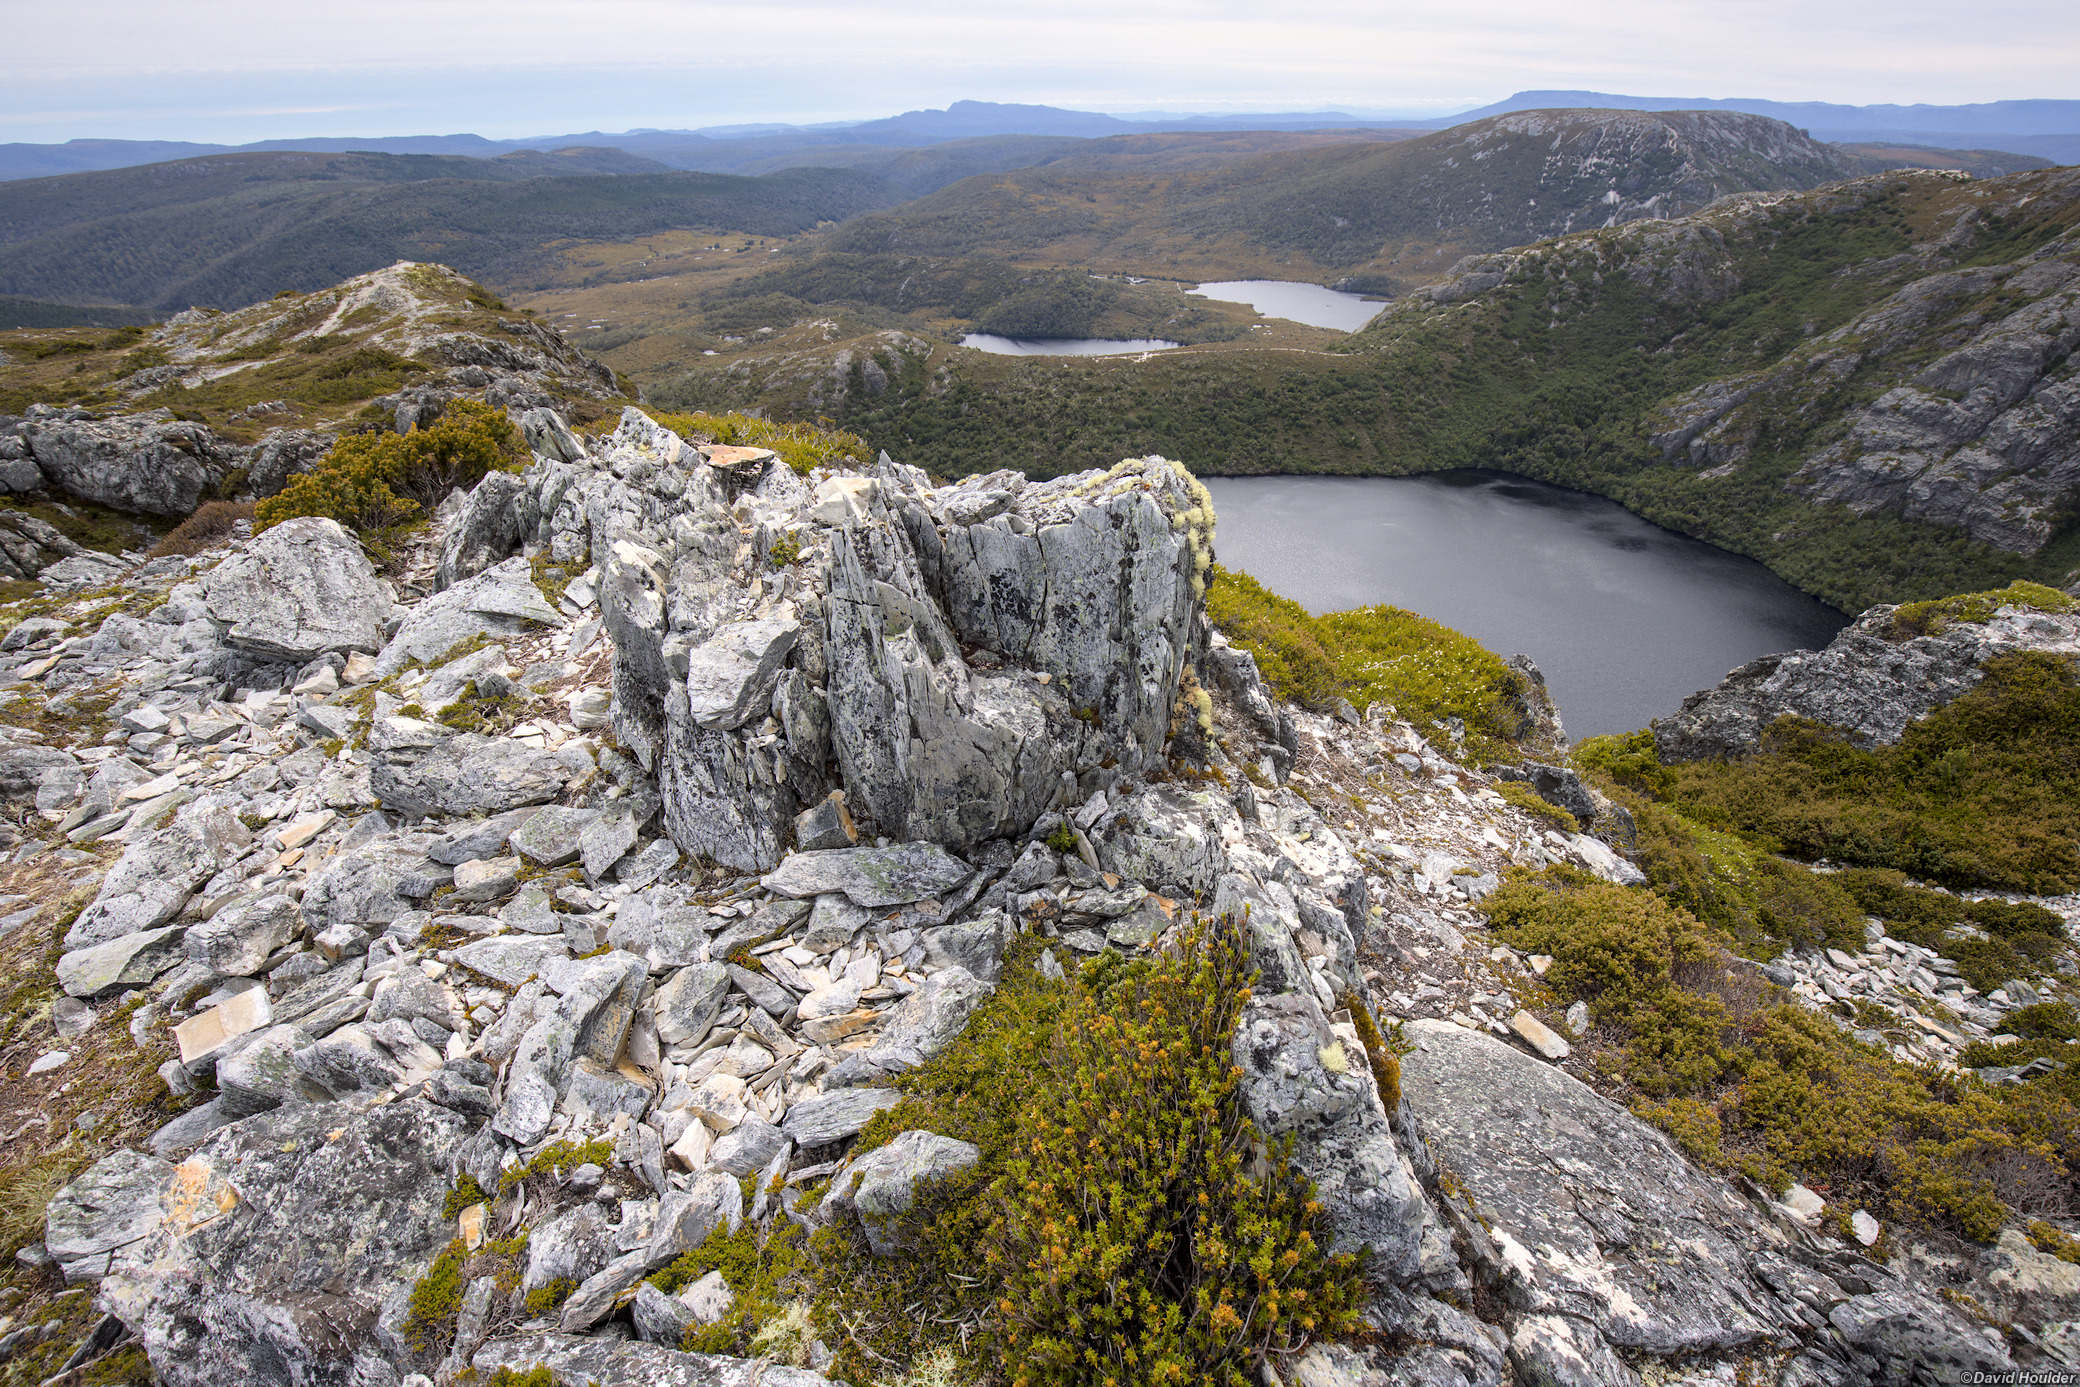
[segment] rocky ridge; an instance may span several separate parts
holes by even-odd
[[[1867,610],[1822,651],[1792,651],[1761,657],[1730,672],[1718,686],[1689,695],[1677,713],[1653,723],[1658,754],[1669,763],[1742,756],[1757,750],[1767,729],[1780,717],[1797,717],[1838,729],[1861,747],[1896,744],[1910,724],[1979,684],[1986,662],[2000,655],[2036,653],[2072,661],[2080,658],[2080,615],[2011,601],[1994,607],[1982,620],[1942,621],[1935,630],[1914,636],[1897,628],[1902,608],[1887,604]]]
[[[375,423],[402,432],[437,418],[446,401],[467,397],[517,411],[607,400],[619,393],[612,371],[570,347],[558,334],[518,315],[500,317],[473,283],[443,266],[402,262],[317,293],[286,295],[230,313],[193,308],[123,344],[95,391],[74,404],[34,404],[21,417],[0,417],[0,489],[17,496],[65,495],[141,516],[184,517],[211,496],[246,499],[274,495],[294,474],[309,470],[345,428]],[[65,553],[46,543],[39,551],[10,545],[4,561],[12,576],[31,577]],[[190,395],[215,405],[213,426],[186,404]]]
[[[449,499],[437,535],[393,583],[330,521],[295,520],[217,553],[136,567],[112,591],[20,624],[0,642],[0,698],[41,718],[9,725],[0,781],[30,830],[14,857],[62,862],[93,898],[63,929],[54,1015],[74,1037],[127,1020],[141,1046],[176,1045],[160,1076],[199,1100],[146,1140],[110,1152],[53,1199],[41,1255],[108,1315],[82,1352],[141,1342],[162,1381],[405,1384],[546,1364],[559,1382],[820,1383],[830,1346],[807,1344],[799,1369],[677,1353],[684,1328],[714,1319],[732,1290],[704,1281],[668,1297],[642,1279],[722,1226],[887,1216],[921,1178],[973,1158],[927,1131],[852,1160],[851,1138],[896,1096],[877,1082],[947,1045],[995,982],[1012,938],[1044,935],[1044,965],[1161,946],[1193,908],[1236,918],[1261,978],[1233,1042],[1251,1115],[1318,1180],[1337,1247],[1371,1254],[1370,1342],[1320,1346],[1276,1370],[1289,1383],[1891,1383],[2011,1365],[2011,1349],[1934,1291],[1961,1282],[2031,1325],[2023,1349],[2056,1358],[2080,1282],[2018,1238],[1964,1262],[1938,1248],[1889,1269],[1821,1230],[1813,1207],[1727,1186],[1568,1072],[1570,1042],[1512,996],[1544,963],[1486,943],[1471,907],[1507,865],[1565,861],[1623,882],[1639,874],[1607,840],[1546,830],[1383,706],[1332,720],[1273,702],[1250,656],[1206,629],[1199,602],[1214,520],[1190,475],[1156,457],[1038,485],[1004,472],[941,487],[886,459],[866,474],[794,474],[767,452],[689,445],[636,412],[591,444],[543,410],[522,417],[535,465]],[[523,1226],[530,1236],[520,1289],[574,1284],[559,1308],[537,1314],[488,1272],[466,1281],[452,1337],[418,1338],[409,1293],[454,1238],[477,1250]],[[1375,1085],[1351,1005],[1410,1020],[1399,1102]],[[1182,738],[1218,776],[1177,778],[1166,755]],[[492,1197],[449,1217],[443,1201],[464,1174]],[[25,1067],[65,1082],[71,1055],[53,1048]],[[839,1198],[809,1201],[803,1187],[835,1173]]]

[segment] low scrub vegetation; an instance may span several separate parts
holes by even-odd
[[[1734,760],[1663,766],[1654,755],[1651,733],[1591,740],[1577,749],[1577,760],[1635,792],[1651,796],[1700,824],[1740,834],[1769,849],[1802,859],[1890,869],[1954,888],[2056,894],[2080,889],[2080,679],[2066,662],[2047,655],[2018,653],[1988,660],[1983,681],[1968,693],[1908,727],[1899,744],[1866,749],[1817,724],[1784,718],[1769,730],[1759,754]]]
[[[1373,702],[1391,704],[1399,717],[1442,738],[1451,719],[1458,719],[1467,734],[1468,749],[1478,760],[1492,759],[1525,733],[1517,703],[1524,693],[1522,677],[1474,640],[1429,619],[1391,606],[1375,606],[1314,617],[1297,603],[1272,593],[1251,577],[1215,566],[1206,596],[1209,619],[1232,642],[1251,651],[1275,696],[1321,710],[1344,698],[1361,710]]]
[[[205,503],[171,531],[149,551],[150,557],[180,556],[188,557],[229,541],[239,521],[252,522],[256,521],[257,507],[253,504],[218,500]]]
[[[457,399],[434,424],[401,435],[389,432],[350,435],[338,441],[312,471],[294,476],[279,494],[257,503],[257,529],[264,530],[289,519],[310,516],[330,518],[365,536],[391,530],[417,518],[455,487],[471,488],[491,470],[517,470],[529,456],[518,432],[500,409],[474,401]]]
[[[1278,1143],[1265,1146],[1239,1105],[1229,1045],[1250,982],[1241,944],[1224,928],[1194,926],[1173,952],[1131,963],[1109,953],[1067,977],[1047,978],[1034,966],[1041,939],[1015,943],[1003,981],[951,1047],[898,1081],[906,1100],[870,1123],[858,1143],[861,1154],[917,1128],[975,1144],[979,1165],[922,1188],[910,1213],[887,1231],[911,1248],[903,1259],[875,1259],[858,1224],[848,1218],[806,1239],[783,1218],[761,1243],[752,1226],[716,1235],[654,1279],[669,1291],[718,1269],[740,1300],[728,1319],[690,1334],[686,1346],[725,1352],[780,1351],[810,1325],[839,1355],[830,1372],[848,1381],[891,1380],[905,1370],[944,1372],[949,1354],[1017,1384],[1254,1383],[1259,1359],[1354,1327],[1360,1269],[1351,1258],[1329,1256],[1319,1241],[1323,1210]]]
[[[1725,950],[1730,940],[1657,894],[1621,888],[1565,869],[1515,876],[1483,904],[1492,925],[1513,946],[1555,958],[1545,980],[1562,1001],[1585,1000],[1595,1023],[1589,1041],[1593,1062],[1641,1116],[1665,1128],[1694,1159],[1782,1190],[1794,1179],[1826,1191],[1839,1208],[1864,1204],[1885,1217],[1932,1223],[1990,1242],[2011,1215],[2063,1216],[2073,1176],[2080,1171],[2080,1110],[2067,1086],[1990,1089],[1971,1076],[1902,1064],[1781,994]]]
[[[739,413],[716,414],[696,412],[681,414],[670,413],[654,415],[655,421],[689,441],[764,448],[774,451],[798,474],[806,474],[818,466],[835,465],[866,466],[873,454],[864,440],[855,435],[811,424],[776,422]]]

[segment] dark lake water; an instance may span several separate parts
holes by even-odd
[[[1753,561],[1655,526],[1608,500],[1504,474],[1464,471],[1405,478],[1253,477],[1204,479],[1216,502],[1218,560],[1317,613],[1383,603],[1411,610],[1466,633],[1500,654],[1529,653],[1545,675],[1571,738],[1636,730],[1747,661],[1765,653],[1824,645],[1849,621],[1843,614],[1792,587]]]

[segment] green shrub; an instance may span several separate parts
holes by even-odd
[[[1494,758],[1527,733],[1515,705],[1524,693],[1523,678],[1476,641],[1427,618],[1390,606],[1375,606],[1313,617],[1298,604],[1268,591],[1252,577],[1214,566],[1206,595],[1208,620],[1234,643],[1251,651],[1274,695],[1321,711],[1344,697],[1360,709],[1376,701],[1393,705],[1399,717],[1434,732],[1458,717],[1468,733],[1468,749],[1478,761]]]
[[[465,1286],[463,1271],[469,1254],[460,1238],[450,1242],[435,1260],[425,1275],[413,1284],[408,1299],[408,1315],[402,1328],[405,1339],[417,1352],[430,1353],[453,1337]]]
[[[476,401],[456,400],[433,425],[401,435],[388,432],[350,435],[339,440],[312,471],[292,477],[280,494],[257,503],[257,529],[263,530],[293,517],[327,516],[364,535],[390,530],[440,502],[452,487],[473,487],[490,470],[519,470],[528,456],[518,432],[501,411]]]
[[[1261,1170],[1250,1159],[1258,1137],[1239,1105],[1228,1045],[1247,992],[1246,956],[1230,932],[1195,924],[1174,953],[1130,964],[1109,953],[1070,979],[1051,983],[1030,966],[1037,944],[1027,940],[1000,985],[956,1043],[901,1082],[910,1099],[863,1132],[862,1147],[916,1126],[973,1142],[984,1152],[981,1166],[922,1199],[907,1228],[918,1244],[908,1281],[885,1288],[892,1311],[923,1294],[943,1295],[986,1317],[991,1349],[1012,1382],[1243,1382],[1263,1355],[1349,1329],[1357,1293],[1357,1268],[1317,1245],[1322,1209],[1276,1143]],[[984,1284],[973,1284],[979,1250]]]
[[[1498,780],[1492,787],[1505,801],[1536,820],[1565,833],[1580,833],[1581,826],[1574,814],[1547,801],[1520,781]]]
[[[528,1293],[524,1300],[523,1309],[528,1317],[539,1317],[548,1315],[560,1308],[578,1288],[578,1283],[569,1277],[555,1279]]]
[[[1903,873],[1878,869],[1852,869],[1838,873],[1835,879],[1865,913],[1881,918],[1890,935],[1933,950],[1955,961],[1965,979],[1981,992],[1992,991],[2011,978],[2038,973],[2055,954],[2065,934],[2062,918],[2041,906],[1996,901],[1967,901],[1943,892],[1909,886]]]
[[[501,1367],[488,1379],[486,1387],[559,1387],[559,1381],[552,1369],[544,1365],[525,1370]]]
[[[1952,623],[1986,621],[2004,604],[2048,612],[2066,612],[2075,605],[2074,599],[2055,589],[2033,582],[2019,580],[2002,589],[1904,604],[1894,610],[1887,634],[1896,639],[1936,634]]]
[[[715,1324],[690,1329],[682,1347],[685,1351],[741,1355],[751,1350],[753,1340],[772,1322],[784,1316],[790,1304],[813,1287],[814,1279],[803,1231],[790,1220],[780,1218],[762,1238],[757,1226],[746,1220],[733,1232],[726,1226],[717,1228],[698,1246],[647,1279],[669,1295],[718,1270],[734,1297],[728,1312]]]

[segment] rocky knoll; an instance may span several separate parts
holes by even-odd
[[[1656,745],[1666,762],[1690,761],[1749,754],[1759,747],[1763,734],[1779,717],[1798,717],[1844,731],[1857,746],[1895,744],[1911,723],[1978,685],[1987,661],[2003,654],[2042,653],[2072,661],[2080,658],[2080,617],[2060,595],[2039,589],[2044,599],[2021,598],[1995,606],[1982,619],[1939,621],[1928,634],[1912,635],[1898,628],[1903,609],[1888,605],[1870,609],[1821,651],[1793,651],[1761,657],[1731,672],[1718,686],[1690,695],[1676,714],[1654,722]],[[2044,610],[2042,599],[2065,602],[2061,610]]]
[[[309,470],[348,425],[365,426],[370,409],[398,433],[435,419],[447,401],[470,397],[515,410],[610,398],[618,391],[613,373],[537,323],[483,309],[483,291],[447,267],[402,262],[317,293],[284,295],[234,312],[189,309],[111,352],[105,379],[78,403],[31,405],[20,418],[0,416],[0,491],[25,496],[62,495],[145,516],[183,518],[212,496],[246,499],[275,495],[292,475]],[[7,545],[5,563],[17,576],[32,576],[66,554],[47,544],[36,549]],[[213,428],[192,407],[212,405]],[[154,403],[173,395],[184,408]],[[82,371],[99,362],[91,354],[80,361]]]
[[[1265,1367],[1267,1378],[1319,1387],[1384,1384],[1893,1383],[2011,1365],[2009,1351],[1913,1271],[1883,1271],[1796,1210],[1696,1171],[1659,1135],[1554,1067],[1569,1043],[1510,1001],[1511,979],[1540,964],[1483,942],[1470,907],[1507,865],[1565,862],[1622,882],[1637,872],[1597,838],[1545,829],[1380,706],[1336,721],[1273,703],[1251,658],[1207,630],[1200,601],[1214,522],[1189,474],[1157,457],[1035,485],[1001,473],[942,487],[886,459],[865,474],[793,473],[769,452],[689,445],[636,411],[589,444],[544,410],[523,418],[535,464],[449,500],[438,533],[393,581],[329,521],[295,521],[196,560],[156,560],[123,578],[129,611],[74,604],[0,639],[0,697],[52,705],[107,689],[106,721],[78,739],[10,724],[0,787],[95,891],[61,938],[62,1035],[125,1024],[141,1045],[176,1044],[160,1077],[194,1102],[155,1134],[106,1153],[51,1201],[41,1257],[105,1314],[79,1357],[140,1343],[162,1382],[420,1387],[542,1367],[560,1385],[826,1383],[833,1349],[808,1330],[762,1363],[678,1351],[749,1289],[716,1273],[668,1294],[645,1279],[719,1230],[864,1223],[877,1256],[907,1255],[884,1222],[910,1208],[919,1182],[965,1168],[976,1148],[922,1129],[855,1157],[860,1130],[901,1098],[885,1081],[952,1043],[1001,976],[1011,941],[1037,934],[1042,970],[1164,946],[1194,909],[1233,919],[1259,978],[1230,1043],[1247,1112],[1317,1183],[1333,1248],[1368,1258],[1367,1336]],[[2026,1244],[1941,1272],[2040,1329],[2072,1313]],[[1396,1015],[1412,1017],[1397,1094],[1366,1033]],[[1172,773],[1180,738],[1203,745],[1205,773]],[[66,1081],[79,1061],[54,1049],[31,1068]]]

